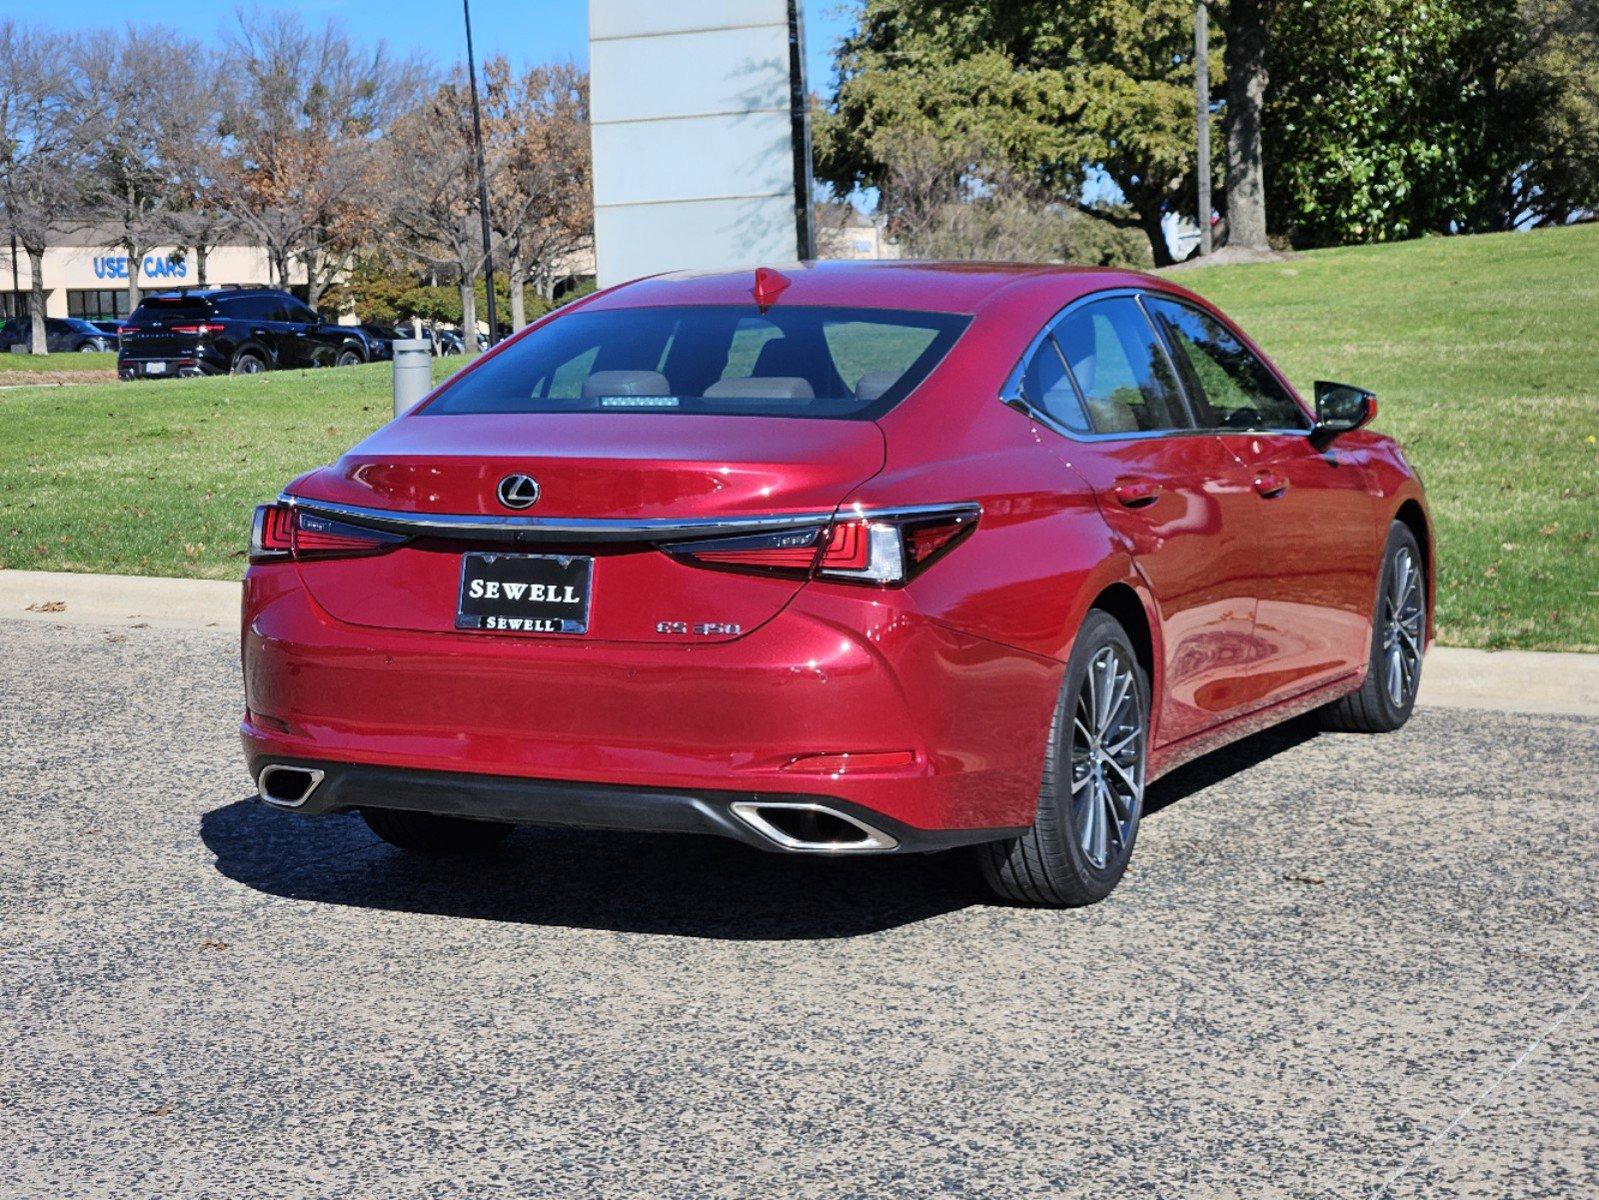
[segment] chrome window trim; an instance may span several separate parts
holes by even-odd
[[[1195,307],[1179,296],[1142,288],[1110,288],[1079,296],[1052,316],[1031,340],[1001,387],[998,397],[1002,403],[1061,436],[1079,443],[1124,442],[1195,436],[1310,436],[1312,429],[1231,429],[1199,426],[1197,408],[1182,371],[1177,368],[1166,335],[1144,304],[1145,296]],[[1079,309],[1094,302],[1116,298],[1133,298],[1151,329],[1173,374],[1183,407],[1193,425],[1189,428],[1100,434],[1070,430],[1026,399],[1022,386],[1028,364],[1057,326]],[[1228,322],[1228,328],[1286,389],[1291,400],[1313,426],[1314,420],[1292,386]],[[1078,385],[1067,367],[1075,391]]]
[[[827,524],[839,517],[867,520],[945,515],[980,518],[982,505],[972,501],[874,508],[846,504],[832,510],[747,517],[640,519],[583,519],[548,517],[418,513],[354,506],[283,494],[277,500],[283,505],[354,524],[413,537],[464,538],[522,543],[548,542],[663,543],[745,534],[774,533]]]

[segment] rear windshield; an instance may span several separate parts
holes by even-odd
[[[754,307],[688,306],[576,312],[556,318],[448,387],[425,411],[429,413],[497,413],[624,412],[869,419],[882,415],[925,378],[970,322],[968,317],[939,313],[780,305],[763,312]]]
[[[128,321],[136,323],[142,318],[162,320],[175,317],[206,317],[214,311],[209,301],[196,297],[170,296],[147,297],[133,313]]]

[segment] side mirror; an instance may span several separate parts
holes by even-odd
[[[1318,380],[1314,386],[1316,421],[1311,433],[1312,442],[1319,446],[1328,444],[1339,435],[1360,428],[1374,419],[1377,413],[1377,397],[1372,393],[1356,386]]]

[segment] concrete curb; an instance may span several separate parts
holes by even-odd
[[[132,625],[144,624],[163,627],[238,629],[242,586],[235,582],[131,576],[0,570],[0,617],[49,620],[58,623]]]
[[[39,619],[58,623],[237,629],[241,596],[239,583],[185,579],[0,570],[0,618]],[[1599,717],[1599,654],[1488,651],[1435,647],[1426,659],[1419,705],[1540,714],[1561,714]]]

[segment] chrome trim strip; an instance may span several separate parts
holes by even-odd
[[[284,493],[277,499],[284,505],[353,524],[414,537],[468,538],[519,543],[546,542],[671,542],[725,536],[786,531],[828,524],[840,515],[864,519],[948,515],[980,516],[982,506],[973,502],[876,508],[849,506],[829,511],[744,517],[626,520],[484,515],[428,514],[353,506],[298,497]]]
[[[787,851],[831,855],[861,853],[877,853],[891,851],[899,845],[896,839],[856,818],[827,805],[810,802],[737,801],[730,806],[733,813],[763,836]],[[812,842],[794,838],[769,823],[760,813],[764,809],[817,812],[832,816],[861,831],[864,836],[862,841],[845,843]]]

